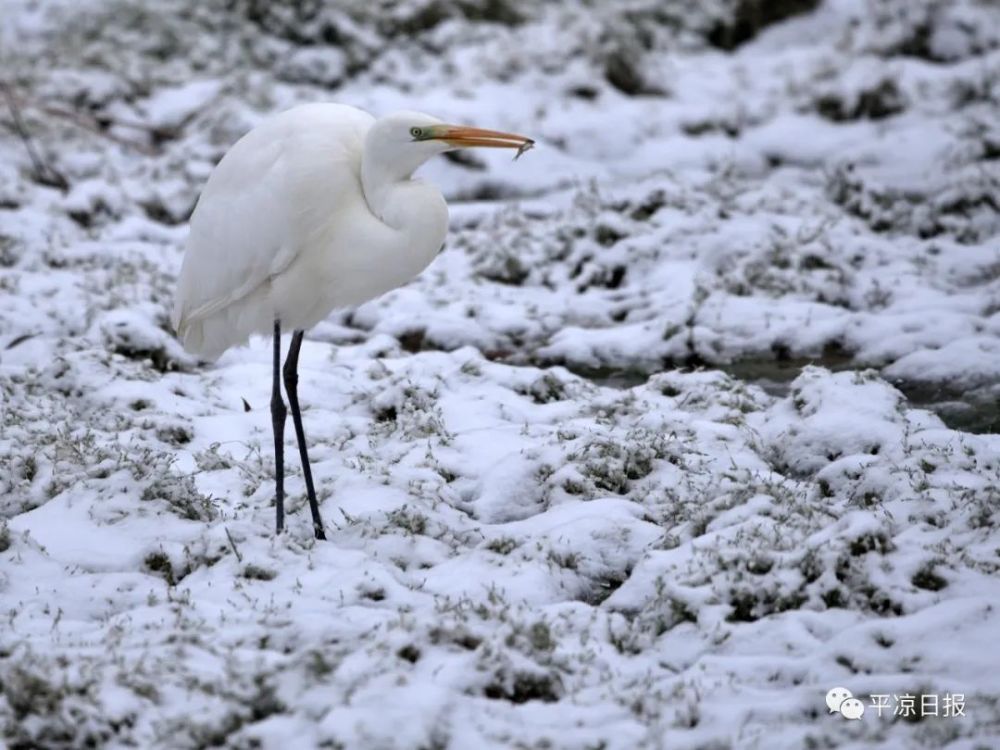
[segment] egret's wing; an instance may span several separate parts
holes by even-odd
[[[177,324],[202,319],[244,297],[270,276],[280,272],[295,256],[295,250],[282,242],[286,239],[288,223],[280,193],[283,144],[273,143],[266,146],[268,152],[255,154],[252,162],[241,162],[238,169],[224,169],[230,165],[222,162],[203,192],[192,220],[178,292]]]
[[[296,259],[305,242],[336,204],[338,192],[356,186],[364,135],[373,118],[354,108],[329,103],[293,108],[256,128],[235,144],[211,174],[192,217],[186,252],[181,271],[172,322],[185,344],[187,329],[239,302],[268,280],[280,274]],[[234,339],[245,338],[246,332],[234,332]]]

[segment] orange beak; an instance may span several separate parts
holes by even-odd
[[[432,138],[444,141],[455,148],[479,147],[502,148],[518,148],[518,156],[534,146],[534,140],[521,135],[492,130],[461,126],[444,125],[435,127]]]

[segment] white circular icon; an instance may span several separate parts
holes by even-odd
[[[847,689],[842,687],[836,687],[829,690],[826,696],[826,703],[829,709],[830,713],[834,713],[839,712],[844,701],[853,697],[851,692]]]
[[[864,713],[864,705],[861,700],[852,697],[844,700],[840,705],[840,712],[846,719],[853,720],[859,720]]]

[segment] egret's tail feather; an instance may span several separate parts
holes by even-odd
[[[186,351],[208,360],[215,360],[228,348],[235,345],[246,343],[246,336],[241,340],[234,340],[233,333],[225,319],[221,317],[211,317],[209,318],[190,321],[182,320],[177,327],[178,337]]]

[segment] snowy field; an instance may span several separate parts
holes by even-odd
[[[470,749],[1000,748],[1000,6],[991,0],[591,0],[346,0],[340,3],[248,0],[2,0],[0,21],[0,747]],[[182,352],[167,324],[189,216],[207,174],[233,141],[273,111],[316,99],[347,102],[381,115],[400,107],[536,137],[537,147],[514,164],[509,153],[467,153],[430,162],[422,172],[450,199],[452,227],[443,252],[415,282],[359,309],[338,311],[308,334],[300,365],[304,417],[329,542],[313,541],[292,429],[287,429],[289,532],[275,538],[269,401],[270,348],[264,339],[205,364]],[[825,696],[832,687],[847,687],[867,708],[859,721],[828,711]],[[930,694],[942,700],[937,717],[919,704]]]

